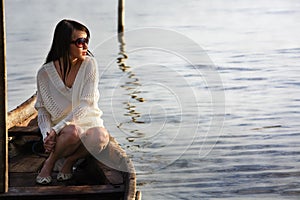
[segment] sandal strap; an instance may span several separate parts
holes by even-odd
[[[73,176],[73,174],[71,173],[65,173],[59,172],[57,176],[57,180],[59,181],[63,181],[70,180]]]
[[[39,184],[46,185],[50,183],[51,183],[52,179],[52,177],[51,176],[45,177],[37,176],[36,178],[36,182]]]

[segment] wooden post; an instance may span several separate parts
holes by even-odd
[[[124,8],[124,4],[125,0],[118,0],[118,33],[120,33],[124,32],[124,13],[125,15]]]
[[[6,124],[7,112],[6,108],[7,106],[6,102],[7,96],[6,90],[7,92],[6,75],[6,49],[5,44],[6,40],[5,33],[5,17],[4,0],[2,0],[1,7],[1,12],[2,10],[1,16],[0,35],[1,39],[0,44],[0,193],[3,193],[8,191],[8,156],[7,131]]]

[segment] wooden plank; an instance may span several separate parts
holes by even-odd
[[[21,126],[15,126],[11,128],[8,131],[9,136],[17,136],[32,135],[36,135],[41,136],[40,130],[39,130],[38,126],[25,126],[27,127]]]
[[[7,111],[7,91],[6,68],[6,48],[5,44],[6,40],[5,33],[5,15],[4,0],[2,0],[1,5],[1,12],[2,10],[0,22],[1,23],[0,28],[0,38],[1,36],[0,43],[0,74],[1,78],[0,85],[0,138],[0,188],[0,193],[6,192],[8,189],[8,158],[7,129],[6,125]]]
[[[96,176],[96,175],[84,170],[80,170],[75,172],[73,177],[71,180],[67,181],[60,182],[56,179],[58,172],[53,172],[52,175],[52,181],[50,185],[48,186],[70,186],[91,185],[105,185],[107,184],[103,181],[102,177]],[[21,172],[23,173],[9,173],[9,187],[35,187],[40,185],[36,185],[35,179],[38,174],[37,172],[33,173],[27,173]]]
[[[116,170],[122,171],[123,173],[123,178],[125,186],[125,193],[124,198],[125,196],[127,200],[131,200],[135,199],[136,191],[136,175],[134,167],[132,162],[128,157],[125,152],[120,146],[116,140],[112,137],[110,137],[110,141],[107,147],[101,153],[101,160],[100,160],[102,163],[110,168],[114,168]],[[110,181],[115,181],[114,179],[115,177],[117,181],[118,176],[114,176],[117,174],[111,174],[107,173],[106,175],[108,180],[110,179]],[[105,172],[107,170],[103,169],[101,169]],[[101,165],[98,166],[101,167]]]
[[[36,156],[34,155],[25,155],[27,156],[23,156],[19,159],[16,159],[11,161],[9,167],[9,171],[10,173],[19,172],[36,172],[41,168],[43,163],[45,160],[45,158]]]
[[[65,198],[72,199],[89,199],[97,197],[97,199],[119,199],[123,196],[124,190],[124,186],[101,185],[93,185],[91,186],[86,185],[82,186],[46,186],[40,187],[42,186],[34,187],[10,187],[8,192],[4,194],[0,194],[0,199],[40,199],[67,199]]]
[[[35,180],[36,175],[37,177],[37,173],[9,173],[9,187],[25,187],[23,186],[30,187],[37,186]]]
[[[17,125],[22,126],[27,126],[29,122],[37,116],[37,112],[34,107],[34,105],[36,100],[36,96],[35,94],[32,96],[26,101],[13,110],[8,113],[7,125],[7,129],[9,129],[12,127]]]
[[[95,159],[94,158],[94,163],[92,164],[96,165],[95,169],[99,172],[103,173],[105,177],[107,182],[110,184],[114,185],[118,184],[122,184],[124,183],[123,172],[116,170],[107,166],[100,162]]]

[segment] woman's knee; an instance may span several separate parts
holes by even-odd
[[[98,130],[98,134],[100,135],[98,135],[100,142],[106,145],[108,143],[109,139],[109,134],[107,130],[105,128],[99,127]]]
[[[88,129],[86,132],[87,137],[88,137],[94,141],[97,141],[99,143],[107,143],[109,139],[109,135],[106,129],[101,127],[96,127],[94,128]]]
[[[105,128],[100,127],[96,127],[94,128],[88,129],[85,134],[85,138],[83,142],[84,142],[86,147],[94,149],[95,148],[99,150],[100,151],[106,147],[109,141],[109,134]]]
[[[82,130],[79,126],[73,125],[66,125],[68,126],[64,127],[60,133],[60,137],[61,136],[65,138],[70,142],[75,143],[77,143],[80,139],[79,137],[82,132]]]

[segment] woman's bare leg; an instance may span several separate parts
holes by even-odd
[[[97,153],[100,153],[107,145],[109,141],[109,135],[106,129],[101,127],[95,127],[89,129],[84,133],[82,135],[81,140],[81,144],[77,150],[73,154],[68,157],[67,157],[61,170],[62,173],[70,173],[72,172],[72,168],[75,163],[78,159],[84,158],[90,155],[91,151],[97,151]]]
[[[56,143],[54,151],[50,153],[49,157],[48,158],[45,162],[41,171],[39,174],[40,177],[45,177],[50,176],[53,169],[56,161],[60,158],[68,156],[72,154],[77,150],[81,143],[79,138],[80,132],[80,128],[75,126],[76,125],[69,125],[62,129],[60,133],[60,135],[56,137]]]

